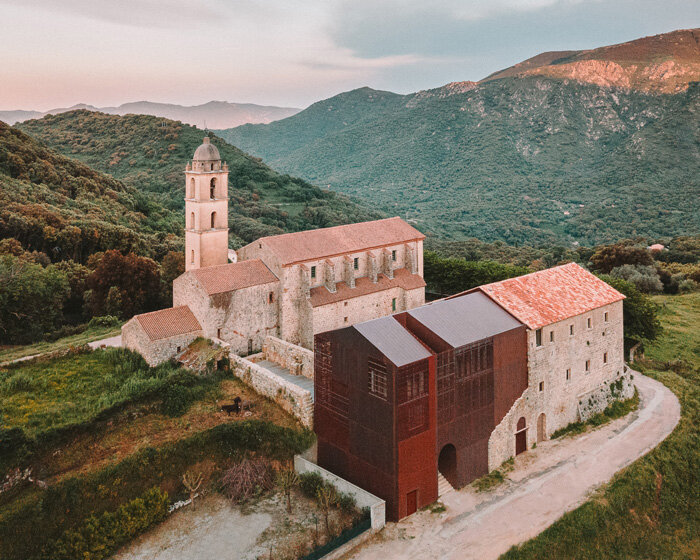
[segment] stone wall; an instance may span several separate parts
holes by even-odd
[[[609,404],[610,385],[622,377],[620,398],[630,397],[634,390],[627,374],[624,359],[622,302],[620,301],[542,328],[542,345],[536,346],[536,330],[528,330],[528,387],[492,433],[489,442],[489,470],[497,468],[502,462],[515,455],[515,438],[516,426],[520,418],[525,418],[527,430],[527,449],[531,448],[533,443],[548,438],[551,433],[571,423],[584,419]],[[579,400],[587,403],[589,398],[592,404],[585,406],[583,419]]]
[[[313,429],[313,401],[310,393],[302,388],[287,381],[255,363],[230,352],[230,357],[233,373],[245,383],[261,395],[271,399],[282,408],[297,418],[306,428]]]
[[[592,416],[603,411],[616,400],[625,400],[633,397],[635,388],[630,375],[628,370],[614,380],[606,380],[603,384],[589,392],[579,396],[578,404],[579,414],[579,419],[585,422]]]
[[[370,509],[371,523],[371,527],[373,531],[377,531],[384,527],[386,522],[385,506],[385,501],[323,468],[299,455],[294,458],[295,471],[300,474],[311,472],[318,473],[323,479],[332,484],[339,491],[351,495],[355,500],[358,507],[362,509],[366,507]]]
[[[297,345],[295,345],[272,336],[267,336],[263,344],[263,354],[267,360],[274,362],[287,369],[294,375],[301,375],[310,379],[314,379],[314,355],[312,351]]]
[[[153,341],[147,336],[140,324],[136,318],[133,318],[122,326],[122,346],[141,354],[149,365],[153,367],[174,357],[188,346],[194,340],[198,337],[203,336],[203,331],[196,331]]]

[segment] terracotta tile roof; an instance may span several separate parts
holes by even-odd
[[[407,269],[396,269],[394,272],[394,278],[390,279],[383,274],[378,274],[378,281],[374,284],[368,277],[357,278],[355,281],[355,288],[351,288],[344,282],[338,282],[336,285],[336,293],[329,292],[324,286],[313,287],[310,291],[310,298],[312,307],[317,307],[366,295],[398,287],[409,290],[425,287],[426,283],[420,275],[412,274]]]
[[[422,240],[426,237],[399,217],[385,219],[279,235],[262,238],[254,243],[264,243],[277,255],[283,267],[296,263],[387,246],[417,240]]]
[[[261,260],[256,259],[202,268],[191,271],[207,293],[209,295],[228,292],[253,286],[277,282],[278,278],[273,274]]]
[[[188,306],[181,306],[170,308],[138,315],[134,317],[140,324],[150,340],[157,340],[201,330],[201,326]]]
[[[625,296],[577,264],[571,263],[518,277],[482,286],[477,289],[482,291],[531,329],[536,329],[592,310],[614,302],[622,300]]]

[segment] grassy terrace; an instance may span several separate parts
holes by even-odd
[[[700,554],[700,439],[700,293],[678,296],[659,296],[654,299],[661,307],[660,315],[665,331],[661,338],[646,351],[646,359],[635,364],[635,368],[665,384],[678,396],[682,406],[681,419],[676,429],[661,445],[617,475],[587,503],[567,514],[537,537],[503,555],[505,560],[544,559],[675,559],[698,558]]]
[[[91,327],[80,333],[53,341],[43,341],[33,344],[17,346],[0,346],[0,364],[12,361],[21,358],[63,350],[70,348],[71,346],[76,347],[98,340],[115,336],[120,334],[120,327]]]

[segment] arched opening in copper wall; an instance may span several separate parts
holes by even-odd
[[[446,444],[440,452],[438,460],[438,470],[447,480],[453,487],[457,487],[457,455],[455,446],[451,444]]]
[[[527,450],[527,432],[526,421],[524,417],[521,417],[518,421],[515,434],[516,454],[517,455]]]

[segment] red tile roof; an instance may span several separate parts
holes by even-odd
[[[202,268],[191,271],[207,293],[209,295],[228,292],[253,286],[277,282],[278,278],[273,274],[261,260],[256,259]]]
[[[188,306],[181,306],[170,308],[134,316],[134,318],[138,321],[150,340],[157,340],[201,330],[201,326]]]
[[[420,275],[412,274],[407,269],[396,269],[394,272],[394,277],[392,280],[383,274],[378,274],[378,281],[374,284],[368,277],[357,278],[355,281],[355,288],[351,288],[344,282],[338,282],[336,285],[336,293],[329,292],[324,286],[313,287],[310,291],[311,307],[317,307],[366,295],[398,287],[409,290],[425,287],[426,283]]]
[[[614,302],[622,300],[625,296],[577,264],[572,263],[482,286],[478,288],[531,329],[536,329],[592,310]]]
[[[306,261],[314,260],[418,240],[422,240],[426,237],[399,217],[385,219],[279,235],[262,238],[254,243],[264,243],[276,254],[284,266]]]

